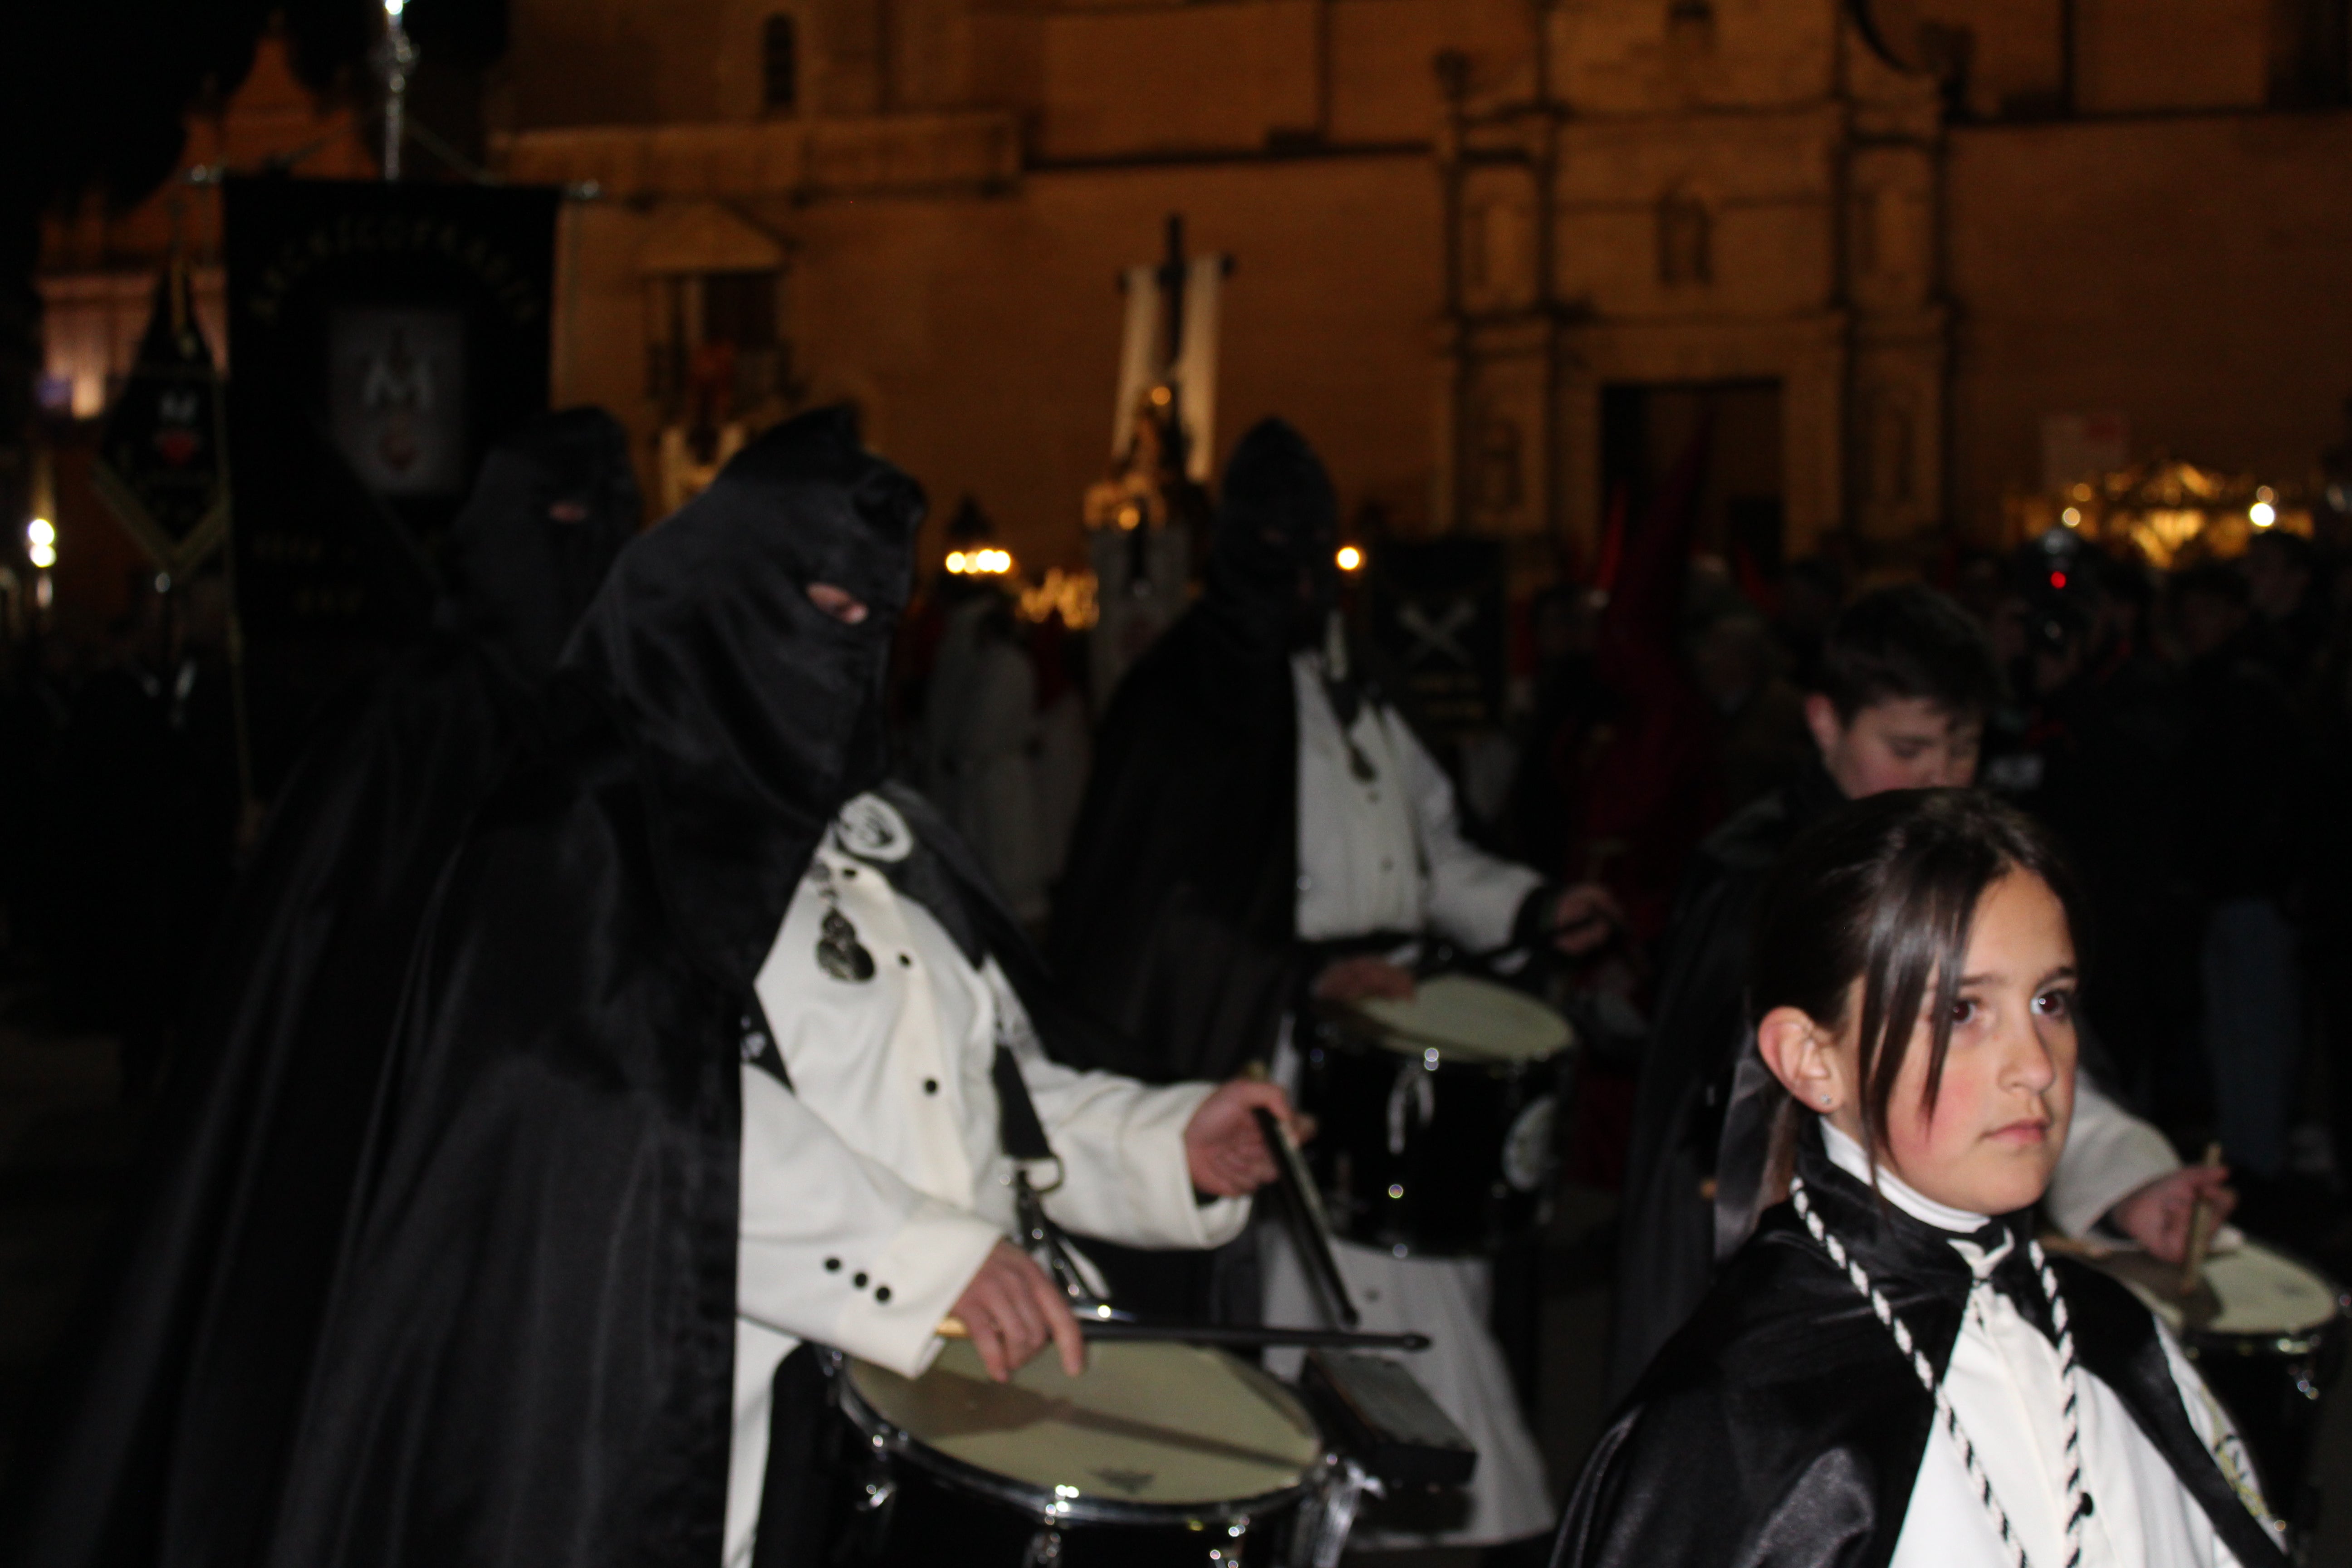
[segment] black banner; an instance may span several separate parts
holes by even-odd
[[[1370,636],[1385,664],[1396,672],[1418,717],[1439,737],[1451,742],[1501,723],[1505,666],[1505,563],[1502,544],[1491,540],[1458,538],[1411,542],[1389,542],[1372,551]]]
[[[192,283],[185,268],[176,263],[158,280],[152,318],[122,390],[106,418],[92,480],[98,492],[161,570],[177,578],[202,563],[219,544],[229,519],[224,460],[221,384],[215,359],[194,314]]]
[[[442,542],[487,447],[548,403],[552,244],[558,193],[551,189],[257,179],[230,181],[224,195],[232,377],[227,417],[236,499],[232,545],[258,777],[266,794],[289,763],[320,702],[423,627],[436,592]]]

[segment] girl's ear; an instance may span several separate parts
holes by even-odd
[[[1784,1006],[1772,1009],[1759,1022],[1757,1035],[1759,1055],[1799,1105],[1825,1115],[1835,1111],[1847,1096],[1844,1065],[1835,1048],[1835,1037],[1798,1007]]]

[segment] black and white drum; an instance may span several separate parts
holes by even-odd
[[[1003,1385],[991,1381],[970,1343],[951,1341],[924,1376],[910,1380],[866,1363],[848,1361],[837,1384],[840,1406],[866,1450],[845,1468],[846,1525],[835,1560],[886,1568],[954,1563],[978,1568],[1227,1568],[1289,1563],[1302,1511],[1312,1511],[1327,1469],[1323,1439],[1299,1399],[1266,1373],[1219,1350],[1162,1342],[1110,1342],[1090,1344],[1086,1373],[1069,1379],[1049,1348]]]
[[[2325,1397],[2344,1355],[2346,1320],[2352,1303],[2344,1288],[2287,1254],[2249,1239],[2241,1246],[2209,1257],[2198,1295],[2185,1300],[2178,1295],[2179,1268],[2128,1251],[2093,1261],[2120,1279],[2174,1330],[2210,1389],[2231,1415],[2248,1447],[2266,1496],[2281,1512],[2295,1513]]]
[[[1404,1255],[1478,1256],[1528,1235],[1541,1220],[1556,1163],[1557,1111],[1574,1035],[1566,1019],[1531,996],[1477,977],[1452,973],[1424,981],[1411,1000],[1370,1000],[1325,1012],[1303,1060],[1299,1103],[1318,1121],[1318,1132],[1307,1150],[1337,1235]]]

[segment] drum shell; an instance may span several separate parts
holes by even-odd
[[[2166,1297],[2177,1288],[2178,1267],[2158,1264],[2136,1252],[2091,1257],[2092,1265],[2126,1284],[2165,1320],[2242,1437],[2265,1499],[2276,1513],[2298,1532],[2308,1528],[2316,1515],[2316,1495],[2307,1481],[2323,1406],[2344,1361],[2352,1297],[2320,1270],[2273,1244],[2250,1240],[2242,1245],[2250,1260],[2268,1259],[2268,1265],[2242,1284],[2230,1283],[2231,1261],[2226,1255],[2209,1265],[2208,1280],[2234,1302],[2242,1327],[2227,1331],[2185,1323],[2183,1310]],[[2263,1278],[2283,1268],[2318,1287],[2309,1305],[2326,1300],[2329,1309],[2316,1318],[2278,1318],[2295,1326],[2257,1326],[2246,1321],[2267,1309],[2244,1305],[2280,1298]]]
[[[2229,1414],[2249,1452],[2266,1499],[2282,1517],[2301,1529],[2312,1524],[2305,1493],[2326,1397],[2339,1375],[2346,1352],[2346,1316],[2341,1307],[2337,1316],[2315,1326],[2286,1332],[2234,1334],[2180,1330],[2180,1342],[2212,1394]]]
[[[1334,1016],[1318,1020],[1301,1068],[1300,1106],[1317,1120],[1318,1134],[1306,1150],[1335,1232],[1349,1240],[1408,1255],[1484,1256],[1525,1239],[1540,1226],[1547,1211],[1554,1152],[1547,1139],[1541,1179],[1526,1187],[1506,1178],[1505,1146],[1520,1118],[1549,1096],[1557,1106],[1570,1054],[1563,1051],[1535,1061],[1471,1061],[1433,1048],[1418,1058],[1383,1046],[1360,1021]],[[1402,1093],[1412,1100],[1402,1119],[1391,1119],[1392,1100]],[[1396,1149],[1394,1121],[1402,1126],[1402,1151]],[[1417,1075],[1423,1086],[1400,1087]]]
[[[835,1379],[839,1436],[835,1446],[832,1563],[870,1568],[927,1568],[948,1562],[980,1568],[1265,1568],[1288,1561],[1286,1552],[1310,1489],[1306,1483],[1267,1496],[1183,1507],[1131,1503],[1092,1498],[1062,1503],[1037,1488],[961,1463],[897,1429],[866,1405],[846,1375]]]

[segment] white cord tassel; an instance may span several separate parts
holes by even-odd
[[[1961,1457],[1966,1472],[2003,1545],[2013,1554],[2015,1568],[2030,1568],[2028,1555],[1938,1378],[1902,1319],[1834,1235],[1829,1232],[1811,1206],[1801,1176],[1791,1180],[1790,1194],[1793,1206],[1812,1237],[1868,1303],[1933,1399],[1937,1418]],[[2070,1508],[2065,1523],[2066,1568],[2079,1568],[2082,1553],[2081,1534],[2091,1506],[2084,1489],[2079,1428],[2079,1392],[2075,1377],[2075,1357],[2066,1306],[2043,1250],[2030,1237],[2025,1245],[2051,1310],[2066,1394],[2063,1411],[2066,1487]]]

